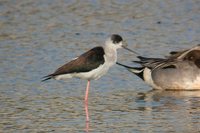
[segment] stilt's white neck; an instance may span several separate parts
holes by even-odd
[[[105,54],[104,58],[105,56],[105,61],[110,64],[112,64],[112,65],[116,63],[117,59],[117,48],[113,46],[115,44],[109,44],[109,42],[106,42],[106,45],[104,47]]]

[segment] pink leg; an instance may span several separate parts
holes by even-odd
[[[86,91],[85,96],[85,108],[86,118],[86,122],[89,122],[89,118],[88,107],[88,98],[90,85],[90,81],[88,80]]]
[[[90,85],[90,81],[88,79],[87,88],[86,86],[85,100],[85,106],[86,120],[86,132],[89,132],[89,118],[88,105],[88,98]]]

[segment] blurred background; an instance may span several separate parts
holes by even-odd
[[[95,46],[104,45],[105,40],[109,35],[114,33],[119,34],[126,40],[130,48],[147,57],[163,57],[173,50],[180,50],[194,46],[200,43],[200,0],[92,0],[42,0],[38,1],[34,0],[0,0],[0,105],[0,132],[5,133],[9,133],[36,132],[40,133],[49,132],[85,132],[85,116],[83,98],[84,100],[86,81],[78,79],[70,79],[67,81],[57,81],[53,80],[42,83],[40,78],[52,72],[56,69],[56,68]],[[132,133],[149,132],[160,132],[193,133],[200,132],[200,92],[192,92],[154,91],[140,79],[123,68],[116,65],[111,68],[109,72],[99,80],[91,82],[91,88],[89,97],[90,127],[90,132],[110,132],[117,133],[128,132]],[[131,61],[136,60],[136,56],[120,48],[118,52],[118,61],[125,64],[134,65]]]

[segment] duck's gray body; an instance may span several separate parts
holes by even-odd
[[[200,45],[197,46],[187,50],[175,52],[171,52],[170,56],[164,59],[158,58],[148,58],[139,56],[140,61],[135,61],[140,64],[143,67],[139,68],[131,67],[123,65],[125,67],[130,71],[137,75],[144,80],[144,81],[155,89],[174,90],[200,90]],[[117,63],[121,65],[123,64]]]

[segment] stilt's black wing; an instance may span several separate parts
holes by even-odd
[[[67,63],[59,68],[53,73],[49,75],[44,77],[45,79],[43,81],[47,80],[51,78],[59,75],[73,73],[88,72],[98,67],[105,62],[104,57],[105,52],[104,51],[103,47],[96,47],[83,54],[77,58]]]

